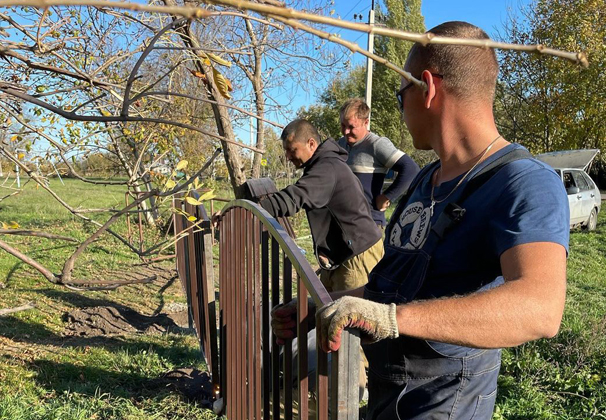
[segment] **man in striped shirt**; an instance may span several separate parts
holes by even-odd
[[[354,98],[346,101],[340,109],[340,123],[343,136],[338,142],[349,154],[347,163],[356,176],[360,179],[365,195],[371,206],[371,211],[373,219],[379,226],[384,227],[386,223],[384,213],[391,203],[405,192],[414,177],[419,171],[419,166],[407,155],[396,148],[388,138],[378,136],[368,130],[370,111],[369,107],[362,99]],[[397,173],[394,182],[383,192],[383,185],[387,174],[390,169]]]

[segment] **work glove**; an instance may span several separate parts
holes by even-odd
[[[297,304],[298,300],[295,298],[287,303],[280,304],[274,307],[271,312],[271,325],[273,333],[276,335],[276,340],[277,344],[281,345],[285,344],[285,340],[290,340],[296,338],[297,334]],[[310,330],[313,329],[314,319],[315,321],[314,315],[316,308],[312,298],[308,296],[308,313],[312,322],[308,326]]]
[[[396,315],[396,304],[383,304],[355,297],[345,296],[320,308],[316,313],[316,319],[318,338],[321,348],[326,352],[337,351],[341,344],[341,336],[344,328],[355,328],[361,330],[361,338],[363,343],[373,343],[386,338],[395,338],[399,337]]]

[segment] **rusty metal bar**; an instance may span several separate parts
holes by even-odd
[[[226,292],[227,288],[226,280],[227,278],[227,265],[228,257],[226,247],[227,240],[226,242],[227,235],[224,228],[219,230],[219,262],[219,287],[220,293],[222,293],[219,298],[219,307],[220,343],[220,371],[221,373],[219,382],[220,384],[219,395],[226,402],[227,382],[227,334],[226,315],[224,299],[221,295]],[[226,223],[225,220],[222,224]]]
[[[201,245],[202,258],[202,268],[203,280],[202,287],[204,298],[203,302],[205,310],[205,329],[208,331],[205,343],[206,347],[207,362],[210,368],[211,379],[213,384],[213,392],[219,388],[219,380],[220,376],[219,365],[217,327],[217,319],[214,275],[212,245],[212,224],[203,206],[198,206],[200,218],[204,220],[201,225],[202,232]]]
[[[317,350],[317,374],[316,381],[317,403],[317,418],[320,420],[328,420],[328,397],[329,393],[328,378],[328,354],[318,347]]]
[[[298,287],[297,291],[298,307],[297,341],[298,355],[298,384],[299,390],[298,394],[299,412],[299,420],[307,420],[309,416],[309,399],[308,356],[307,347],[308,349],[308,338],[307,334],[309,330],[308,324],[308,293],[304,283],[297,275],[297,283]]]
[[[280,360],[279,356],[280,348],[277,343],[275,335],[272,334],[271,340],[272,362],[272,389],[273,411],[273,419],[280,419],[280,378],[279,374],[280,368]],[[276,239],[272,237],[271,242],[271,309],[280,303],[280,265],[279,261],[280,255],[280,248]]]
[[[193,309],[191,303],[191,278],[190,261],[193,256],[189,252],[189,242],[191,241],[191,237],[189,232],[187,232],[187,235],[183,237],[183,249],[184,259],[183,266],[185,275],[183,284],[186,294],[186,298],[188,305],[188,326],[191,330],[194,328],[193,313]],[[181,218],[181,223],[185,231],[187,225],[186,220],[181,214],[177,216]]]
[[[237,357],[234,360],[234,367],[236,371],[236,399],[235,403],[237,407],[236,419],[240,420],[244,419],[243,406],[245,403],[244,398],[245,396],[242,389],[244,381],[242,365],[242,352],[244,348],[242,337],[243,330],[242,325],[242,280],[243,266],[244,262],[242,258],[241,247],[241,233],[242,229],[241,222],[241,208],[236,208],[235,211],[235,253],[236,257],[234,262],[235,276],[235,318],[233,326],[235,331],[236,353]]]
[[[237,418],[237,414],[236,409],[237,399],[235,391],[236,377],[236,369],[233,369],[236,360],[235,349],[235,329],[233,328],[235,319],[234,308],[234,283],[235,279],[234,258],[236,242],[235,241],[235,228],[234,224],[235,218],[235,208],[228,213],[229,221],[229,230],[228,228],[229,241],[228,246],[229,250],[228,267],[228,281],[229,285],[225,299],[228,316],[227,328],[228,338],[228,361],[229,371],[228,387],[229,391],[227,405],[231,412],[227,418]]]
[[[284,420],[292,420],[293,416],[293,403],[292,399],[293,377],[292,350],[292,341],[288,340],[285,345],[283,353],[284,367],[284,372],[283,376],[284,380],[284,405],[285,411],[284,416]],[[292,301],[292,265],[284,253],[282,256],[283,264],[283,302],[286,303]]]
[[[237,232],[239,236],[238,252],[239,258],[239,276],[237,280],[239,292],[239,312],[240,316],[238,320],[239,338],[239,342],[240,384],[240,418],[243,420],[247,418],[247,408],[248,404],[247,393],[247,379],[246,360],[247,343],[246,336],[247,332],[246,303],[246,283],[245,279],[246,273],[246,265],[245,244],[246,240],[245,209],[240,209],[238,216],[239,227]]]
[[[254,318],[255,325],[254,332],[254,341],[255,345],[254,354],[254,362],[256,367],[255,374],[254,387],[255,393],[254,397],[255,405],[255,420],[262,420],[262,402],[261,373],[258,368],[262,366],[261,333],[262,326],[261,321],[261,297],[262,289],[260,267],[260,253],[261,231],[261,224],[256,216],[253,215],[253,221],[252,223],[254,228],[253,235],[254,272],[254,307],[255,305]]]
[[[224,355],[222,365],[222,370],[224,373],[222,380],[223,383],[225,411],[228,418],[231,418],[231,409],[230,402],[231,384],[230,377],[231,373],[228,368],[230,360],[230,329],[229,322],[231,317],[229,301],[222,296],[228,296],[230,292],[230,283],[231,279],[229,274],[230,254],[229,256],[230,246],[230,218],[228,212],[222,219],[222,225],[220,237],[224,242],[224,255],[225,259],[221,261],[223,268],[221,283],[221,302],[223,309],[223,318],[222,322],[224,325],[222,332],[224,344],[222,351]]]
[[[200,319],[200,307],[198,299],[199,296],[197,288],[198,282],[197,262],[195,246],[195,235],[192,228],[193,224],[191,221],[186,221],[185,224],[189,230],[187,245],[189,258],[188,259],[188,269],[189,273],[188,280],[189,298],[188,302],[191,309],[191,315],[193,319],[195,328],[198,333],[199,344],[201,348],[203,347],[201,331],[199,323]],[[192,214],[193,210],[192,206],[186,203],[184,209],[187,214]]]
[[[246,240],[246,276],[247,298],[247,313],[246,317],[248,321],[248,328],[246,329],[247,337],[247,357],[246,357],[248,369],[247,383],[248,391],[247,399],[248,403],[248,412],[247,419],[254,419],[255,414],[254,395],[254,377],[255,366],[253,362],[254,358],[254,330],[256,326],[254,320],[254,302],[253,297],[254,293],[253,284],[254,259],[253,252],[253,217],[252,213],[247,211],[245,214]]]
[[[270,235],[263,224],[261,244],[262,252],[261,265],[262,263],[262,300],[261,304],[262,310],[262,321],[263,329],[262,334],[263,336],[262,343],[271,344],[269,308],[270,304],[269,295],[269,241]],[[270,419],[271,414],[270,409],[270,403],[271,399],[270,395],[271,373],[271,362],[269,345],[263,345],[263,352],[262,362],[263,370],[263,407],[264,419]]]

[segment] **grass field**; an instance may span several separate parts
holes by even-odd
[[[66,337],[63,314],[76,308],[94,306],[128,307],[146,315],[165,313],[185,301],[178,282],[162,279],[148,285],[126,286],[113,291],[76,292],[52,285],[33,270],[0,250],[0,308],[14,307],[29,302],[36,302],[37,308],[0,318],[0,419],[20,420],[41,419],[215,419],[214,414],[197,402],[188,400],[172,388],[157,384],[157,379],[164,373],[178,367],[205,369],[199,355],[197,338],[186,331],[150,335],[142,333],[100,337]],[[600,222],[596,233],[572,232],[568,270],[568,298],[562,327],[558,336],[551,340],[542,340],[504,351],[495,419],[606,419],[606,281],[603,268],[606,264],[606,223]],[[38,229],[83,239],[93,230],[48,197],[46,193],[29,186],[22,195],[0,202],[0,222],[17,221],[22,228]],[[110,270],[132,270],[137,261],[123,245],[106,235],[92,246],[79,261],[78,278],[95,278]],[[99,207],[118,205],[124,202],[124,190],[118,187],[89,186],[67,179],[65,187],[53,179],[53,186],[72,206]],[[55,271],[60,271],[62,263],[74,248],[72,244],[37,238],[15,237],[3,235],[2,239],[42,261]],[[304,216],[300,216],[293,222],[298,235],[304,237],[298,242],[312,262],[311,244]],[[115,229],[125,234],[127,225],[120,222]],[[165,264],[167,272],[173,267],[171,262]],[[106,220],[108,215],[101,214],[99,220]],[[160,237],[149,232],[152,240]]]
[[[63,419],[208,419],[216,417],[197,403],[188,401],[178,393],[156,380],[164,373],[178,367],[204,368],[198,349],[198,339],[190,333],[130,334],[124,336],[82,337],[65,336],[63,314],[76,308],[96,306],[110,306],[133,309],[146,315],[164,312],[173,305],[185,302],[179,283],[164,278],[147,285],[126,286],[112,291],[76,292],[52,285],[38,273],[0,250],[0,308],[14,307],[29,302],[37,304],[35,309],[0,318],[0,419],[14,420]],[[21,227],[42,230],[83,240],[93,230],[50,198],[46,192],[28,186],[23,194],[0,203],[0,221],[16,221]],[[94,243],[77,262],[76,278],[93,279],[106,276],[108,270],[138,270],[132,265],[138,262],[125,246],[106,234],[102,239]],[[87,185],[67,179],[65,187],[56,180],[51,180],[53,189],[72,206],[101,208],[124,204],[124,188]],[[4,235],[2,239],[44,263],[55,272],[60,271],[65,258],[75,249],[72,244],[37,238]],[[126,224],[122,221],[114,228],[126,234]],[[95,215],[101,223],[108,219],[108,214]],[[167,273],[172,267],[173,263],[166,263]]]

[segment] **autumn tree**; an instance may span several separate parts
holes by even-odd
[[[409,133],[401,120],[394,91],[400,85],[401,75],[378,63],[373,63],[371,130],[379,135],[389,137],[395,145],[423,162],[427,159],[423,153],[414,150]],[[337,74],[320,95],[317,103],[299,111],[300,116],[307,118],[318,127],[323,134],[337,138],[340,136],[340,128],[338,110],[344,101],[353,97],[364,97],[366,85],[365,66],[356,66],[348,72]],[[425,28],[420,9],[421,3],[417,0],[400,1],[396,0],[384,0],[378,7],[376,25],[413,32],[423,32]],[[399,40],[386,36],[375,36],[375,53],[402,68],[412,43]]]
[[[603,118],[605,111],[606,80],[603,76],[603,69],[606,62],[606,51],[603,46],[606,35],[606,3],[599,0],[539,0],[522,9],[521,19],[512,17],[507,24],[503,39],[508,42],[547,44],[561,49],[572,48],[584,50],[591,64],[588,68],[567,66],[562,60],[517,54],[510,51],[502,51],[499,55],[501,66],[497,103],[497,111],[499,126],[509,140],[522,143],[535,153],[570,149],[606,147],[606,122]]]

